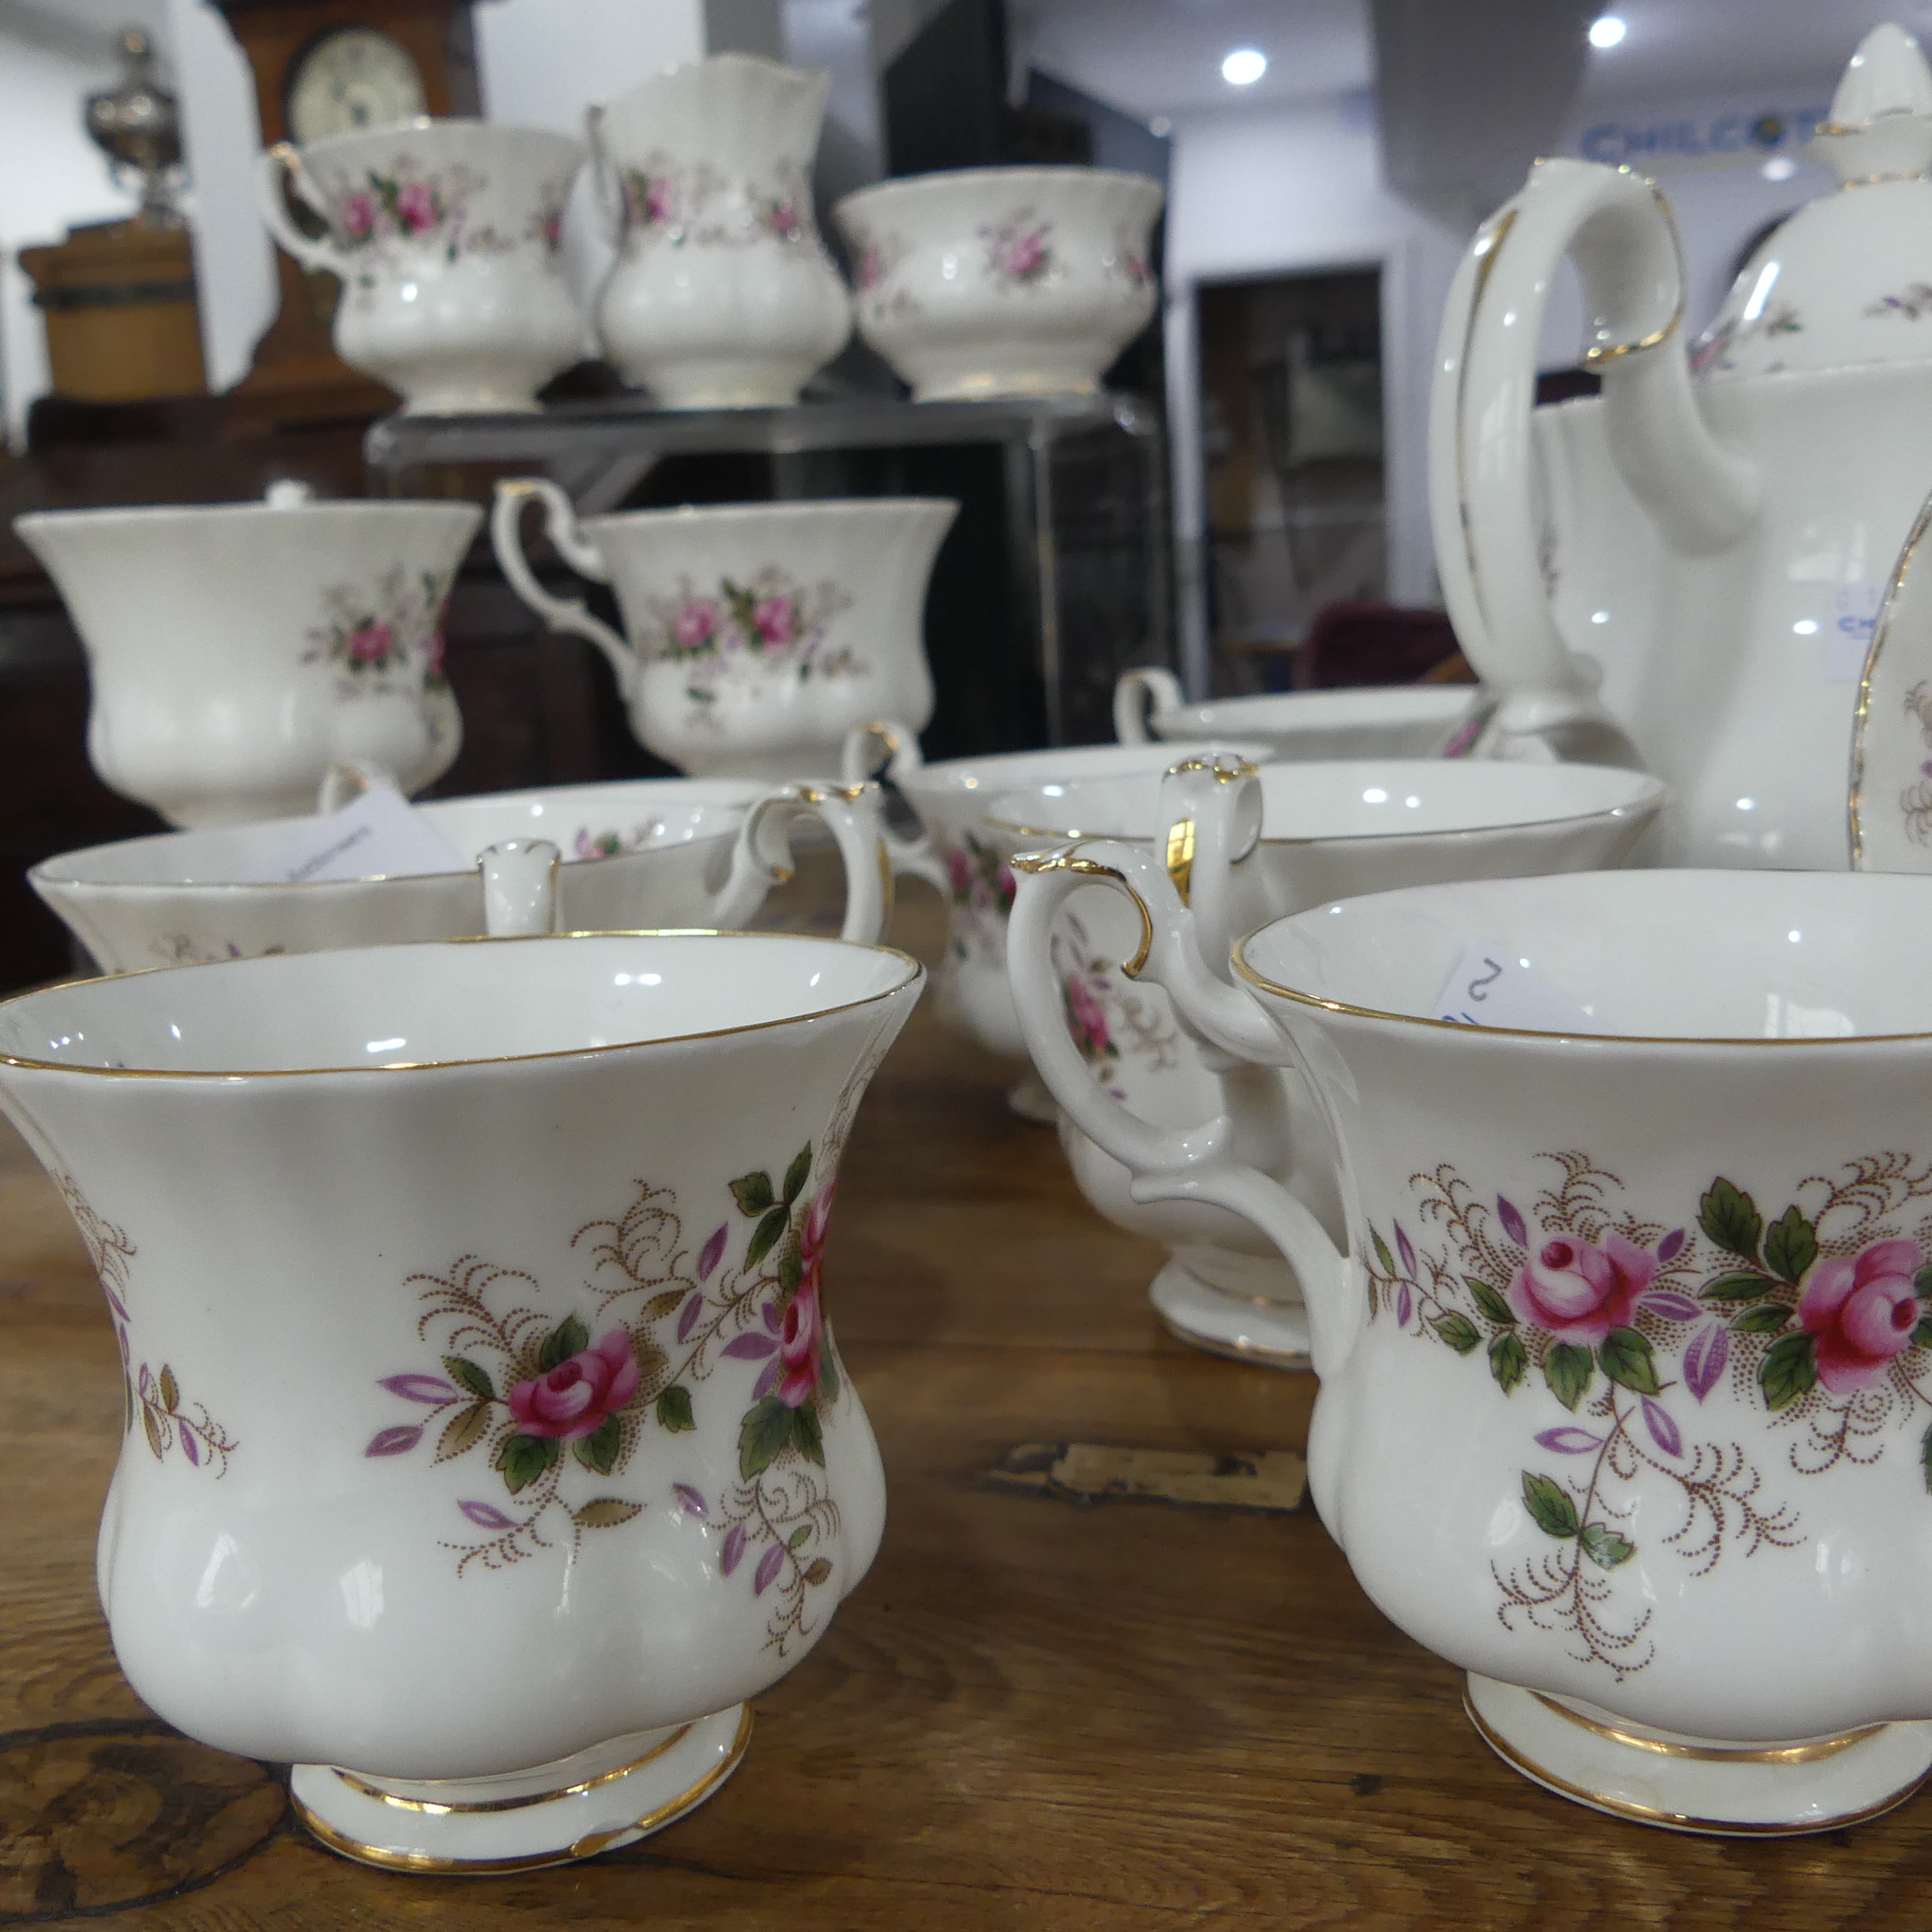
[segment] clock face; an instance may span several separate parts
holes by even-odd
[[[299,144],[361,128],[389,125],[423,115],[428,110],[421,76],[409,51],[388,33],[367,27],[348,27],[329,32],[301,54],[291,68],[286,99],[286,118],[290,135]]]

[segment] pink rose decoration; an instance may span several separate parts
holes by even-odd
[[[342,209],[342,221],[346,234],[352,241],[362,239],[370,234],[374,226],[375,210],[372,197],[365,193],[352,193],[345,198]]]
[[[643,198],[644,215],[647,225],[669,222],[674,214],[672,185],[668,177],[650,178],[646,182]]]
[[[1813,1337],[1818,1380],[1833,1394],[1844,1394],[1874,1385],[1882,1379],[1891,1361],[1909,1346],[1922,1311],[1913,1281],[1924,1260],[1916,1243],[1899,1238],[1872,1244],[1854,1259],[1833,1256],[1818,1262],[1798,1303],[1797,1314],[1802,1327]]]
[[[869,290],[882,279],[885,272],[882,250],[875,245],[866,249],[861,258],[859,271],[859,283],[861,290]]]
[[[678,645],[688,650],[699,648],[713,638],[719,626],[719,610],[715,602],[700,600],[686,605],[679,613],[673,631]]]
[[[1023,279],[1041,272],[1046,265],[1046,249],[1043,234],[1037,233],[1018,239],[1009,246],[1005,264],[1005,272],[1014,279]]]
[[[773,234],[780,238],[789,238],[799,232],[800,224],[798,210],[790,200],[774,204],[770,214],[770,228]]]
[[[570,1441],[589,1436],[630,1402],[639,1386],[641,1373],[628,1333],[620,1327],[610,1331],[598,1342],[538,1376],[518,1384],[508,1391],[507,1403],[523,1435]]]
[[[1106,1054],[1110,1048],[1110,1035],[1104,1010],[1088,985],[1077,975],[1069,975],[1063,981],[1063,998],[1070,1029],[1076,1044],[1084,1056],[1091,1058]]]
[[[1518,1273],[1507,1294],[1507,1303],[1520,1320],[1544,1327],[1562,1341],[1589,1345],[1601,1342],[1612,1327],[1628,1324],[1638,1300],[1653,1282],[1657,1264],[1654,1256],[1612,1231],[1598,1247],[1565,1237],[1552,1238]]]
[[[796,613],[791,599],[773,597],[757,600],[753,607],[753,623],[760,638],[766,645],[784,645],[792,641],[796,631]]]
[[[394,629],[387,623],[369,621],[358,627],[351,635],[347,643],[348,653],[352,660],[379,664],[387,659],[395,647]]]
[[[439,216],[434,191],[425,182],[410,182],[400,186],[396,197],[399,217],[406,230],[413,234],[425,232],[434,227]]]
[[[970,896],[972,881],[972,874],[969,861],[963,852],[954,848],[945,854],[945,864],[953,893],[956,897],[964,900]]]
[[[800,1234],[801,1279],[784,1310],[779,1335],[779,1354],[781,1371],[775,1393],[786,1406],[796,1410],[814,1392],[819,1380],[822,1327],[819,1284],[835,1183],[818,1196],[806,1220]]]
[[[441,677],[444,673],[446,642],[443,630],[440,625],[430,633],[425,646],[425,672],[431,678]]]

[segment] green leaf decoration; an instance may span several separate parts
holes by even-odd
[[[170,1367],[164,1364],[158,1382],[163,1409],[171,1413],[178,1409],[178,1386]]]
[[[747,1481],[762,1473],[792,1442],[792,1413],[776,1395],[767,1395],[747,1411],[741,1424],[739,1444],[740,1475]]]
[[[1478,1331],[1466,1316],[1457,1312],[1432,1318],[1431,1324],[1443,1340],[1458,1354],[1467,1354],[1480,1345],[1481,1338]]]
[[[1489,1346],[1488,1359],[1493,1378],[1506,1394],[1510,1393],[1524,1378],[1527,1365],[1526,1353],[1518,1336],[1507,1331],[1496,1335]]]
[[[153,1408],[144,1400],[141,1408],[141,1416],[147,1441],[152,1454],[158,1461],[163,1458],[164,1451]]]
[[[492,1378],[481,1366],[462,1357],[446,1356],[442,1358],[442,1365],[450,1379],[482,1401],[487,1402],[494,1398],[496,1393]]]
[[[792,1439],[802,1455],[808,1461],[823,1467],[824,1459],[822,1431],[816,1410],[808,1401],[792,1413]]]
[[[743,1266],[747,1271],[758,1265],[784,1234],[788,1225],[788,1210],[783,1205],[774,1205],[766,1212],[753,1233],[746,1251]]]
[[[1928,1492],[1932,1494],[1932,1426],[1929,1426],[1921,1442],[1920,1458]]]
[[[775,1198],[769,1173],[759,1170],[729,1182],[729,1189],[742,1213],[748,1216],[761,1215],[773,1206]]]
[[[780,1287],[788,1297],[797,1290],[803,1276],[802,1249],[796,1235],[787,1241],[781,1253],[776,1272]]]
[[[644,1306],[643,1318],[646,1322],[653,1322],[668,1315],[677,1308],[690,1293],[688,1286],[680,1286],[665,1291],[650,1299]]]
[[[1774,1413],[1788,1406],[1814,1386],[1817,1376],[1813,1338],[1803,1331],[1784,1335],[1771,1346],[1761,1367],[1759,1378],[1769,1409]]]
[[[1795,1285],[1817,1257],[1818,1247],[1815,1229],[1794,1203],[1771,1226],[1764,1240],[1764,1260],[1771,1270],[1785,1281]]]
[[[1915,1289],[1920,1300],[1932,1299],[1932,1264],[1919,1271],[1914,1278]]]
[[[510,1494],[518,1494],[550,1467],[560,1455],[560,1445],[556,1440],[519,1434],[507,1437],[496,1454],[496,1466],[504,1476]]]
[[[1750,1196],[1724,1178],[1719,1177],[1701,1199],[1698,1219],[1700,1226],[1716,1245],[1750,1261],[1757,1261],[1763,1220]]]
[[[1635,1554],[1635,1547],[1621,1535],[1600,1523],[1592,1523],[1582,1529],[1578,1540],[1584,1553],[1599,1567],[1606,1570],[1613,1569],[1627,1560]]]
[[[1915,1346],[1923,1347],[1932,1346],[1932,1313],[1921,1318],[1913,1331],[1912,1342]]]
[[[1552,1477],[1524,1470],[1522,1486],[1525,1507],[1538,1526],[1553,1537],[1568,1539],[1578,1535],[1579,1521],[1572,1498]]]
[[[1656,1395],[1660,1390],[1651,1345],[1648,1339],[1634,1329],[1626,1327],[1611,1328],[1597,1349],[1597,1357],[1607,1376],[1614,1382],[1639,1395]]]
[[[1730,1325],[1734,1333],[1776,1333],[1786,1327],[1791,1311],[1783,1305],[1769,1304],[1750,1308],[1734,1319]]]
[[[809,1586],[822,1585],[831,1576],[833,1566],[826,1558],[820,1557],[814,1560],[803,1573],[803,1581]]]
[[[611,1474],[619,1458],[623,1442],[623,1425],[618,1416],[610,1415],[589,1436],[577,1439],[571,1446],[577,1460],[586,1468],[598,1474]]]
[[[795,1158],[786,1173],[782,1199],[784,1205],[788,1208],[797,1200],[810,1174],[812,1160],[812,1148],[809,1141]]]
[[[1593,1376],[1594,1362],[1589,1349],[1571,1343],[1553,1343],[1545,1351],[1542,1368],[1547,1383],[1556,1397],[1567,1409],[1573,1411]]]
[[[691,1394],[681,1387],[675,1385],[663,1391],[657,1398],[655,1413],[658,1425],[669,1432],[685,1432],[695,1428]]]
[[[788,1550],[796,1551],[808,1540],[811,1533],[811,1525],[805,1524],[797,1528],[788,1540],[786,1546]]]
[[[1372,1242],[1383,1275],[1395,1277],[1398,1271],[1392,1256],[1380,1233],[1371,1228]]]
[[[1700,1298],[1710,1301],[1757,1300],[1766,1294],[1774,1285],[1765,1275],[1758,1273],[1731,1273],[1710,1281],[1698,1291]]]
[[[1491,1285],[1470,1275],[1463,1278],[1484,1315],[1492,1322],[1505,1327],[1515,1327],[1517,1320],[1501,1293]]]
[[[546,1373],[588,1348],[590,1339],[584,1321],[573,1314],[545,1339],[538,1355],[538,1372]]]
[[[828,1335],[824,1335],[822,1344],[817,1398],[821,1408],[828,1406],[836,1400],[841,1387],[841,1379],[835,1350]]]
[[[489,1419],[490,1404],[480,1400],[459,1410],[447,1423],[440,1438],[434,1460],[440,1462],[467,1452],[484,1436]]]
[[[617,1526],[629,1521],[642,1512],[642,1505],[613,1498],[598,1498],[587,1503],[574,1512],[574,1520],[580,1529],[594,1529]]]

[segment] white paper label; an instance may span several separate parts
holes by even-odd
[[[1478,944],[1470,948],[1448,979],[1436,1004],[1437,1017],[1449,1022],[1541,1032],[1598,1035],[1605,1030],[1582,1007],[1542,978],[1527,960],[1496,945]]]
[[[447,841],[394,788],[373,784],[337,812],[309,822],[242,883],[316,883],[385,876],[414,876],[470,870],[472,863]]]
[[[1833,613],[1825,638],[1826,676],[1834,683],[1856,683],[1861,678],[1883,597],[1883,586],[1873,582],[1859,581],[1840,584],[1833,591]]]

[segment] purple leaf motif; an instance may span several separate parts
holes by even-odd
[[[414,1449],[421,1440],[424,1430],[421,1425],[399,1425],[382,1429],[372,1439],[365,1451],[365,1458],[403,1455]]]
[[[672,1485],[674,1495],[686,1513],[699,1518],[708,1516],[708,1507],[702,1494],[694,1486],[681,1482],[674,1482]]]
[[[680,1342],[687,1339],[703,1306],[703,1297],[701,1292],[694,1294],[687,1301],[680,1315],[676,1331],[676,1338]]]
[[[1644,1297],[1642,1305],[1645,1309],[1674,1320],[1689,1321],[1699,1319],[1708,1312],[1685,1296],[1668,1290],[1653,1292]]]
[[[698,1274],[701,1282],[707,1279],[717,1266],[723,1256],[727,1235],[727,1226],[721,1224],[706,1241],[700,1254]]]
[[[782,1355],[774,1354],[761,1372],[753,1387],[752,1401],[756,1402],[769,1394],[777,1385],[782,1375],[784,1365]]]
[[[200,1455],[193,1431],[184,1425],[179,1431],[179,1438],[185,1456],[192,1466],[198,1466],[200,1458]]]
[[[780,1332],[782,1326],[782,1316],[776,1297],[764,1303],[762,1310],[762,1317],[767,1328],[775,1335]]]
[[[1660,1243],[1657,1252],[1660,1262],[1667,1264],[1674,1260],[1685,1245],[1686,1232],[1682,1227],[1666,1234]]]
[[[479,1500],[459,1500],[459,1507],[467,1518],[481,1528],[496,1531],[512,1530],[518,1526],[513,1519],[488,1503]]]
[[[453,1384],[439,1377],[423,1374],[406,1373],[381,1379],[378,1385],[406,1399],[434,1406],[456,1398],[460,1393]]]
[[[1601,1446],[1603,1438],[1578,1427],[1559,1427],[1541,1432],[1534,1439],[1541,1447],[1558,1453],[1576,1455],[1586,1453]]]
[[[1642,1411],[1648,1429],[1660,1448],[1672,1457],[1681,1457],[1683,1453],[1682,1439],[1677,1426],[1664,1409],[1648,1395],[1642,1398]]]
[[[131,1320],[123,1303],[111,1289],[103,1289],[103,1292],[115,1314],[124,1322]]]
[[[754,1594],[761,1595],[777,1578],[783,1563],[784,1551],[782,1544],[774,1543],[761,1559],[754,1578]]]
[[[746,1538],[743,1525],[734,1525],[727,1533],[723,1546],[721,1564],[721,1573],[726,1577],[731,1575],[741,1561],[744,1551]]]
[[[1411,1317],[1413,1305],[1411,1292],[1406,1282],[1400,1289],[1397,1305],[1398,1326],[1405,1327]]]
[[[1416,1263],[1414,1252],[1408,1237],[1398,1223],[1395,1230],[1397,1245],[1405,1271],[1412,1276],[1415,1272]]]
[[[777,1341],[769,1335],[748,1332],[734,1338],[721,1352],[727,1357],[761,1360],[773,1354],[778,1347]]]
[[[1683,1360],[1685,1382],[1701,1404],[1721,1376],[1728,1363],[1730,1346],[1728,1329],[1720,1322],[1707,1328],[1694,1338],[1686,1350]]]
[[[1499,1215],[1507,1235],[1517,1244],[1526,1248],[1530,1245],[1526,1225],[1519,1211],[1507,1198],[1499,1196],[1497,1203]]]

